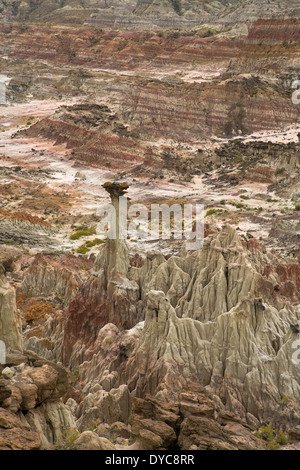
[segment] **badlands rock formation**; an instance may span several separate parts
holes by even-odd
[[[17,315],[15,289],[8,284],[5,273],[12,263],[15,256],[17,256],[18,252],[14,250],[10,250],[2,246],[0,258],[0,333],[1,339],[5,344],[7,348],[11,348],[18,351],[22,351],[22,339],[21,322]]]
[[[18,0],[14,2],[7,2],[2,0],[0,4],[0,15],[7,21],[15,21],[47,22],[54,24],[72,24],[79,25],[85,22],[99,27],[114,28],[143,29],[158,27],[163,28],[196,26],[202,23],[222,22],[229,23],[245,22],[250,23],[261,17],[288,16],[292,17],[299,14],[299,6],[297,0],[280,0],[272,1],[266,0],[262,1],[254,0],[249,1],[243,0],[237,0],[213,2],[206,0],[201,1],[181,0],[86,0],[80,2],[75,0],[51,1],[44,0],[40,1]]]
[[[127,308],[125,301],[114,303],[114,310],[95,310],[89,302],[89,290],[81,291],[81,298],[87,297],[85,308],[85,318],[89,318],[89,330],[92,336],[85,336],[79,308],[71,310],[72,324],[67,317],[65,324],[65,336],[61,337],[66,365],[78,366],[82,383],[75,386],[74,397],[82,396],[79,403],[70,398],[68,404],[73,407],[79,430],[84,431],[91,422],[95,423],[95,430],[105,437],[99,423],[104,422],[110,426],[117,421],[131,425],[131,438],[139,448],[150,449],[178,446],[183,449],[262,449],[265,445],[252,434],[265,421],[275,428],[290,432],[299,423],[298,402],[298,366],[292,362],[293,344],[297,337],[290,326],[299,323],[299,305],[294,297],[283,298],[279,291],[287,293],[284,283],[288,282],[297,291],[297,276],[288,265],[279,265],[277,259],[264,252],[259,244],[246,248],[232,227],[226,226],[218,233],[207,237],[201,251],[165,259],[159,254],[149,253],[143,267],[122,271],[128,287],[136,284],[135,297],[127,297],[129,304],[136,305],[140,299],[145,317],[145,321],[131,328],[138,320],[132,312],[132,326],[126,324]],[[119,263],[126,264],[127,254],[123,249],[119,253]],[[95,271],[94,275],[103,283],[103,271]],[[102,252],[96,260],[96,267],[103,258]],[[281,278],[274,273],[286,272]],[[50,331],[46,325],[44,335]]]
[[[119,239],[119,234],[117,229],[116,239],[109,239],[96,257],[92,278],[82,285],[74,299],[69,306],[66,316],[64,331],[63,350],[63,360],[68,363],[76,348],[76,357],[70,361],[78,364],[78,347],[85,358],[86,348],[95,342],[100,328],[111,322],[118,326],[128,329],[132,327],[142,320],[143,314],[139,302],[140,293],[138,284],[133,280],[128,279],[127,275],[130,267],[128,256],[128,249],[124,241]],[[122,195],[123,191],[122,186],[115,189],[113,185],[109,185],[108,189],[112,198],[112,203],[117,209],[118,203],[118,195]]]
[[[0,404],[0,450],[26,450],[45,449],[65,441],[68,434],[76,430],[75,421],[69,409],[63,404],[61,397],[70,389],[74,382],[74,376],[62,366],[39,357],[34,352],[23,350],[23,345],[20,319],[17,315],[15,289],[8,285],[5,275],[4,267],[12,262],[14,254],[2,247],[1,258],[1,263],[0,294],[0,339],[5,345],[5,357],[1,355]]]
[[[51,256],[45,256],[38,254],[28,268],[24,270],[21,284],[19,287],[19,292],[32,296],[41,297],[60,301],[63,306],[69,305],[81,285],[88,278],[88,270],[92,267],[92,263],[87,260],[83,265],[81,260],[70,255],[57,257]]]
[[[0,1],[0,332],[0,449],[157,450],[215,450],[300,449],[299,411],[300,251],[299,105],[295,104],[293,82],[299,78],[299,0],[196,1],[184,0],[42,0]],[[120,221],[118,198],[128,193],[131,204],[142,203],[149,212],[153,204],[204,205],[204,244],[200,250],[188,251],[185,239],[152,237],[143,240],[124,235],[118,222],[114,238],[108,237],[101,217],[109,201]]]
[[[157,165],[160,156],[155,143],[159,139],[181,141],[196,145],[214,136],[221,138],[249,135],[255,132],[283,129],[293,125],[299,119],[299,107],[292,102],[292,82],[298,78],[299,20],[258,20],[251,25],[248,35],[241,38],[232,37],[222,30],[206,38],[207,30],[194,31],[185,36],[172,32],[111,32],[87,29],[79,33],[74,29],[58,33],[51,30],[29,27],[25,30],[2,31],[3,42],[0,47],[9,57],[12,76],[7,92],[10,100],[23,101],[32,94],[39,99],[65,95],[69,97],[83,95],[91,102],[62,107],[53,114],[30,125],[17,136],[44,137],[52,140],[58,145],[65,143],[75,158],[87,163],[113,169],[119,168],[121,159],[123,169],[127,170],[142,163],[152,149],[153,156],[149,166]],[[40,63],[37,68],[38,80],[32,80],[32,73],[25,63],[38,59]],[[14,61],[22,59],[24,74],[14,73]],[[44,61],[51,62],[51,74],[44,70]],[[122,77],[116,76],[115,69],[122,70]],[[61,64],[68,68],[71,64],[71,70],[63,70]],[[99,73],[99,66],[106,71]],[[85,67],[84,73],[77,67]],[[147,69],[152,71],[149,79]],[[133,78],[131,70],[137,71]]]

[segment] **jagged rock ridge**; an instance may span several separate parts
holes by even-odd
[[[268,422],[277,428],[290,429],[299,423],[297,400],[299,390],[297,366],[291,361],[296,336],[289,326],[299,321],[299,309],[292,299],[283,298],[278,292],[278,280],[269,276],[270,270],[264,271],[265,264],[276,263],[276,258],[264,253],[258,244],[249,251],[243,244],[232,227],[225,227],[222,231],[207,238],[201,251],[167,259],[158,254],[150,253],[142,268],[132,267],[124,276],[137,285],[140,299],[144,306],[145,322],[130,329],[120,320],[116,321],[116,313],[122,314],[124,306],[115,304],[112,314],[100,312],[92,343],[81,336],[80,317],[74,309],[66,338],[60,337],[63,345],[73,333],[73,345],[65,359],[79,369],[88,397],[83,399],[75,411],[80,429],[93,419],[105,419],[110,423],[121,421],[131,424],[136,441],[141,448],[158,448],[177,443],[183,448],[260,448],[248,429],[256,429],[261,422]],[[224,419],[228,425],[228,430],[236,426],[232,440],[220,427]],[[93,311],[86,296],[85,311],[91,321]],[[106,266],[101,255],[97,261],[97,266]],[[123,249],[120,255],[126,265],[126,253]],[[103,414],[108,408],[114,411],[112,415]],[[176,437],[173,430],[179,426],[180,430]],[[102,327],[99,321],[102,317],[106,324]],[[206,429],[209,437],[203,437]],[[194,436],[192,429],[198,430]]]
[[[12,250],[2,248],[0,258],[0,318],[0,339],[5,345],[5,362],[0,364],[0,450],[28,450],[45,449],[64,441],[69,432],[76,430],[75,421],[68,407],[63,404],[61,397],[74,385],[74,377],[72,373],[61,365],[46,360],[31,351],[24,350],[21,328],[21,319],[17,316],[15,289],[7,283],[5,270],[9,268],[17,254]]]
[[[288,2],[284,0],[271,1],[267,0],[263,2],[255,0],[249,1],[239,0],[212,2],[206,0],[202,1],[180,0],[92,0],[67,0],[61,1],[55,0],[51,2],[45,0],[41,1],[18,0],[9,4],[2,0],[0,4],[0,14],[7,21],[12,21],[16,19],[20,21],[43,22],[55,24],[81,24],[85,23],[105,27],[119,27],[135,29],[145,29],[156,27],[166,28],[195,26],[205,23],[222,21],[226,23],[243,22],[252,22],[259,18],[265,17],[284,16],[292,17],[299,14],[299,6],[296,0]]]

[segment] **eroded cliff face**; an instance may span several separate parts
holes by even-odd
[[[299,107],[292,102],[291,86],[298,74],[299,65],[298,61],[299,45],[297,41],[299,25],[298,20],[258,20],[251,26],[248,37],[238,38],[227,36],[223,31],[209,37],[199,31],[192,31],[190,35],[169,32],[157,33],[121,32],[84,30],[78,34],[76,30],[60,33],[51,30],[30,28],[22,33],[16,27],[8,35],[3,29],[3,49],[11,61],[17,59],[46,61],[51,63],[52,74],[46,74],[41,63],[37,70],[39,80],[32,80],[31,71],[24,66],[24,76],[13,77],[7,90],[9,99],[13,101],[24,100],[31,94],[41,99],[52,96],[86,96],[87,102],[61,108],[54,114],[36,123],[21,134],[33,137],[45,137],[74,150],[74,157],[90,164],[115,169],[122,163],[125,170],[142,163],[149,147],[156,153],[155,144],[158,139],[180,141],[190,144],[196,144],[211,137],[228,138],[293,126],[299,118]],[[73,69],[83,66],[87,67],[84,73]],[[72,69],[61,72],[62,64]],[[122,74],[116,74],[116,70],[122,70]]]
[[[145,146],[138,144],[132,137],[127,128],[108,107],[96,105],[75,105],[74,107],[70,106],[60,110],[53,116],[39,122],[25,134],[29,136],[41,136],[55,140],[56,144],[66,144],[67,148],[73,149],[74,158],[93,165],[99,165],[112,169],[118,168],[122,160],[125,169],[129,169],[143,161],[142,155],[146,150]]]
[[[88,357],[87,347],[92,346],[97,337],[100,329],[108,323],[113,323],[120,328],[129,329],[142,320],[143,315],[139,304],[140,296],[138,284],[133,280],[129,280],[127,276],[129,267],[127,246],[123,243],[116,244],[116,240],[108,240],[95,260],[93,277],[82,286],[71,303],[65,315],[65,321],[63,347],[63,358],[66,363],[77,364],[84,358]],[[118,263],[113,262],[118,258]]]
[[[285,128],[294,124],[299,117],[299,108],[293,105],[292,101],[285,96],[282,90],[274,88],[258,78],[240,75],[231,79],[227,79],[209,87],[198,84],[178,86],[174,85],[164,85],[159,82],[142,87],[134,85],[124,94],[120,104],[119,119],[106,108],[102,111],[101,106],[85,105],[77,105],[59,110],[52,116],[38,122],[25,131],[21,131],[17,136],[44,137],[53,140],[58,144],[66,143],[67,147],[72,149],[72,157],[86,163],[106,168],[128,170],[144,162],[147,166],[154,167],[157,151],[152,143],[154,139],[172,139],[194,144],[201,139],[207,140],[213,136],[225,138],[248,135],[260,131],[267,131],[276,128]],[[154,159],[147,160],[149,145],[153,148]]]
[[[71,255],[58,257],[52,256],[44,256],[40,254],[34,258],[32,263],[22,273],[22,279],[18,289],[18,293],[33,297],[41,297],[41,298],[60,302],[62,307],[69,305],[81,285],[88,277],[89,271],[92,267],[92,262],[88,260],[83,261]]]
[[[289,436],[289,448],[299,448],[299,365],[294,361],[299,333],[299,193],[298,107],[292,103],[290,87],[299,70],[299,21],[287,18],[298,13],[298,2],[218,2],[218,24],[211,22],[217,8],[215,3],[162,0],[84,2],[80,7],[73,0],[57,3],[14,2],[14,8],[1,8],[7,22],[0,27],[0,63],[10,79],[1,116],[1,176],[0,243],[18,244],[19,249],[0,246],[0,339],[9,346],[6,364],[0,367],[0,448],[12,448],[135,449],[265,449],[267,444],[254,433],[265,422]],[[102,182],[128,179],[132,185],[132,202],[157,203],[205,203],[205,244],[200,251],[188,252],[178,240],[139,242],[97,238],[95,210],[108,202],[103,187],[113,194],[117,185]],[[47,26],[7,24],[16,17],[21,21],[47,21]],[[55,28],[48,24],[85,23],[85,28]],[[198,27],[180,32],[175,28],[196,23]]]
[[[18,250],[10,249],[4,246],[1,246],[0,257],[0,338],[5,344],[7,350],[13,349],[11,350],[21,351],[23,342],[22,337],[22,331],[21,320],[17,313],[16,304],[16,297],[15,290],[7,281],[6,272],[10,267],[15,257],[19,255]]]
[[[213,3],[208,0],[194,2],[189,0],[86,0],[80,3],[75,0],[54,1],[50,3],[44,0],[38,1],[18,0],[12,3],[1,1],[0,6],[0,15],[7,21],[15,21],[47,22],[54,24],[62,24],[79,25],[85,23],[103,28],[117,28],[144,29],[156,27],[164,28],[177,27],[189,27],[210,22],[223,22],[229,24],[240,22],[249,23],[261,17],[267,18],[277,16],[293,17],[299,13],[299,6],[296,0],[289,1],[279,0],[271,2],[267,0],[262,1],[253,0],[249,2],[241,0],[225,1],[221,0],[217,3]]]
[[[278,397],[293,396],[292,401],[297,399],[294,393],[297,382],[297,368],[289,358],[292,354],[292,343],[295,337],[289,325],[298,322],[299,311],[295,306],[267,299],[262,288],[262,274],[258,266],[264,263],[264,257],[259,250],[251,256],[243,247],[234,230],[228,227],[214,237],[209,237],[201,252],[191,256],[186,265],[192,267],[193,277],[174,309],[170,303],[175,286],[166,286],[164,291],[149,291],[145,324],[133,361],[138,361],[138,367],[128,366],[128,370],[139,370],[141,374],[136,387],[142,394],[149,393],[164,397],[164,386],[170,381],[167,396],[173,391],[175,396],[186,381],[199,382],[213,391],[228,405],[230,410],[239,413],[240,417],[247,420],[247,412],[261,420],[267,419],[282,420],[286,411],[288,421],[297,411],[292,407],[282,412]],[[157,285],[163,287],[164,283],[159,280],[170,263],[170,259],[157,270]],[[295,377],[289,383],[285,380],[288,376]],[[266,385],[258,390],[257,383]]]
[[[123,269],[123,287],[117,285],[107,298],[105,314],[88,304],[91,290],[84,289],[80,294],[89,323],[82,326],[80,309],[71,307],[62,340],[62,350],[68,348],[67,362],[79,365],[81,384],[74,387],[73,398],[81,396],[80,403],[70,399],[68,403],[73,407],[80,431],[84,431],[88,423],[104,421],[110,426],[118,421],[131,425],[131,437],[138,448],[151,449],[178,445],[182,448],[240,449],[263,448],[262,442],[256,439],[251,430],[259,427],[259,423],[266,422],[287,432],[299,423],[297,399],[299,393],[298,366],[292,362],[293,344],[297,336],[290,326],[299,323],[299,306],[295,297],[298,290],[297,271],[263,249],[259,243],[242,243],[233,227],[226,226],[219,232],[208,236],[201,251],[166,259],[158,254],[150,253],[142,267],[132,267],[129,271]],[[101,253],[97,260],[94,276],[102,284],[107,265]],[[122,250],[119,255],[122,266],[128,265],[126,251]],[[133,315],[138,303],[142,305],[140,318]],[[128,296],[128,288],[134,284],[136,296]],[[111,301],[116,295],[121,300],[110,309]],[[126,325],[129,311],[132,324]],[[124,299],[124,285],[128,287]]]
[[[1,271],[0,286],[0,343],[5,345],[5,355],[2,350],[0,369],[1,373],[0,386],[0,450],[29,450],[46,449],[65,442],[69,434],[77,430],[74,419],[69,409],[63,403],[61,398],[74,385],[74,375],[62,366],[46,360],[32,352],[23,350],[23,343],[21,319],[17,313],[15,289],[8,284],[5,275],[5,269],[9,268],[16,256],[20,256],[15,250],[2,248],[0,255],[0,267]]]
[[[259,20],[253,23],[250,28],[248,37],[237,58],[233,59],[228,70],[234,73],[250,73],[259,75],[272,82],[285,90],[291,89],[292,82],[298,78],[299,66],[298,41],[300,25],[300,21],[296,17],[293,19],[279,19]]]

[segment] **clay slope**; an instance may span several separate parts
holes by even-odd
[[[24,133],[30,137],[37,136],[46,137],[53,140],[58,144],[66,143],[67,148],[75,149],[73,154],[79,159],[86,163],[114,168],[119,168],[121,160],[123,163],[123,168],[129,168],[139,163],[143,160],[142,155],[145,150],[132,138],[127,129],[106,106],[84,104],[61,108],[55,115],[39,122]]]
[[[299,17],[300,13],[300,8],[298,0],[277,0],[273,1],[267,0],[249,0],[244,2],[230,14],[224,16],[220,21],[235,22],[244,21],[248,23],[252,23],[261,18],[292,18]]]
[[[229,69],[230,73],[250,73],[262,76],[267,77],[284,89],[291,90],[293,80],[298,79],[299,63],[299,47],[300,21],[296,18],[292,19],[281,19],[259,20],[252,24],[249,34],[244,43],[236,58],[232,60]]]
[[[49,138],[59,143],[66,143],[68,148],[74,149],[74,156],[87,163],[116,168],[122,160],[122,170],[142,162],[146,149],[140,139],[169,139],[192,143],[211,136],[226,137],[251,134],[260,131],[286,127],[295,123],[299,116],[299,107],[295,106],[282,90],[270,85],[256,77],[240,75],[209,86],[200,84],[166,85],[158,81],[149,82],[146,86],[132,85],[131,89],[121,98],[119,119],[106,108],[92,105],[78,105],[66,108],[32,126],[27,130],[20,133],[31,137],[38,136]]]

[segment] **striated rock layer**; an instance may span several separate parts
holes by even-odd
[[[299,62],[299,44],[300,20],[295,17],[294,19],[265,19],[259,20],[252,24],[247,38],[237,57],[232,60],[228,71],[234,73],[249,73],[267,77],[272,80],[273,84],[277,83],[279,87],[289,90],[291,89],[293,80],[298,79],[300,63]]]
[[[191,27],[207,22],[222,22],[229,23],[244,22],[248,23],[262,17],[287,16],[292,17],[299,14],[299,6],[296,0],[276,0],[271,3],[267,0],[260,1],[256,0],[247,1],[241,0],[220,1],[216,3],[205,0],[194,2],[186,0],[87,0],[80,2],[73,0],[54,0],[50,2],[46,0],[17,0],[13,2],[0,1],[0,12],[1,18],[7,21],[20,21],[43,22],[54,24],[71,24],[80,25],[86,21],[89,25],[105,28],[111,28],[116,27],[134,29],[146,29],[155,27],[166,28]]]

